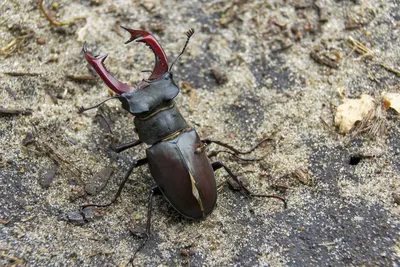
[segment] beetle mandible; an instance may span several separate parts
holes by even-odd
[[[183,54],[194,31],[192,28],[186,33],[187,37],[185,45],[175,61],[169,66],[163,49],[153,35],[146,31],[136,30],[121,26],[125,30],[129,32],[131,36],[126,44],[133,41],[142,42],[149,46],[155,55],[155,66],[149,78],[138,82],[136,86],[130,86],[117,80],[107,70],[103,64],[107,56],[95,57],[87,50],[86,42],[83,48],[85,58],[111,90],[119,96],[114,97],[120,100],[123,108],[135,116],[134,123],[138,136],[138,140],[116,147],[115,151],[119,153],[129,148],[145,143],[150,146],[146,151],[146,158],[134,161],[121,184],[113,200],[107,204],[88,204],[83,207],[93,206],[102,207],[111,205],[119,197],[124,186],[133,170],[137,167],[148,164],[150,172],[158,186],[149,191],[148,213],[145,237],[146,239],[133,256],[142,248],[149,237],[152,206],[152,198],[155,193],[161,192],[174,208],[186,218],[197,220],[203,219],[213,211],[217,198],[217,190],[214,172],[223,167],[233,179],[249,196],[272,197],[282,200],[286,206],[285,200],[279,196],[269,195],[257,195],[250,192],[230,169],[220,162],[210,163],[203,146],[213,143],[229,149],[231,154],[248,154],[261,144],[264,140],[247,152],[240,152],[228,144],[218,141],[207,139],[201,140],[194,128],[188,125],[176,106],[174,99],[179,94],[179,89],[174,82],[171,69],[176,60]],[[105,101],[98,105],[88,108],[80,108],[80,112],[101,106]]]

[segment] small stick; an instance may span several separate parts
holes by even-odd
[[[390,72],[394,73],[395,74],[398,76],[400,76],[400,71],[398,71],[387,66],[382,63],[379,65]]]
[[[67,78],[74,81],[93,81],[99,79],[99,77],[97,77],[89,75],[66,75],[66,79]]]
[[[12,54],[11,53],[15,50],[15,46],[17,46],[23,41],[27,38],[34,36],[34,34],[32,33],[24,35],[23,35],[16,38],[12,40],[9,44],[4,47],[0,49],[0,54],[3,54],[14,47],[14,49],[10,51],[11,52],[6,55]]]
[[[22,72],[3,72],[3,74],[4,74],[17,77],[22,76],[37,76],[41,74],[37,73],[23,72]]]
[[[72,18],[71,20],[67,21],[59,21],[52,18],[46,11],[43,6],[43,4],[44,0],[39,0],[38,4],[40,10],[46,18],[52,25],[57,26],[61,26],[68,25],[78,20],[83,19],[87,19],[84,17],[80,17]]]
[[[8,109],[0,107],[0,116],[8,116],[25,115],[32,115],[33,111],[29,109]]]

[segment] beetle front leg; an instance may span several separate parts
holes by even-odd
[[[155,187],[150,190],[148,198],[148,209],[147,213],[146,230],[144,233],[142,232],[131,231],[131,235],[132,234],[141,238],[144,238],[144,241],[142,243],[135,251],[132,255],[128,263],[129,266],[129,262],[133,267],[133,262],[136,255],[145,245],[149,239],[150,238],[151,224],[151,219],[153,207],[153,196],[156,195],[160,195],[161,193],[161,189],[160,191],[159,187]]]
[[[98,207],[107,207],[113,204],[119,197],[122,191],[122,190],[126,183],[133,170],[134,169],[140,166],[147,164],[147,158],[145,158],[134,162],[129,169],[125,176],[123,181],[120,186],[117,192],[112,201],[106,204],[86,204],[81,206],[82,209],[88,207],[93,207],[91,206]]]
[[[284,208],[287,208],[287,204],[285,199],[279,196],[274,195],[256,194],[253,193],[248,189],[243,184],[238,178],[227,166],[220,162],[214,162],[213,164],[212,162],[212,167],[214,171],[214,172],[219,169],[221,168],[225,168],[224,169],[229,175],[246,193],[247,194],[252,197],[260,197],[273,198],[281,200],[284,204]]]

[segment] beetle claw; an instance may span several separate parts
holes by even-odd
[[[146,31],[140,30],[136,30],[123,26],[119,26],[129,32],[131,35],[130,39],[125,42],[125,44],[131,43],[133,41],[142,42],[149,46],[153,52],[155,56],[155,66],[148,80],[153,80],[157,79],[167,72],[168,72],[168,67],[167,58],[162,48],[158,42],[153,35]]]
[[[113,90],[115,93],[120,94],[134,91],[137,89],[119,81],[108,72],[104,64],[105,59],[108,57],[108,53],[100,57],[94,57],[87,49],[87,45],[85,41],[83,45],[83,50],[86,61],[89,63],[111,90]]]

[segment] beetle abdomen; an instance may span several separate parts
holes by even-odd
[[[160,142],[146,150],[149,168],[152,176],[164,195],[177,211],[186,217],[193,219],[202,219],[211,213],[215,205],[217,197],[216,185],[213,170],[205,154],[203,153],[196,153],[196,149],[202,144],[195,130],[191,130],[183,133],[170,140]]]

